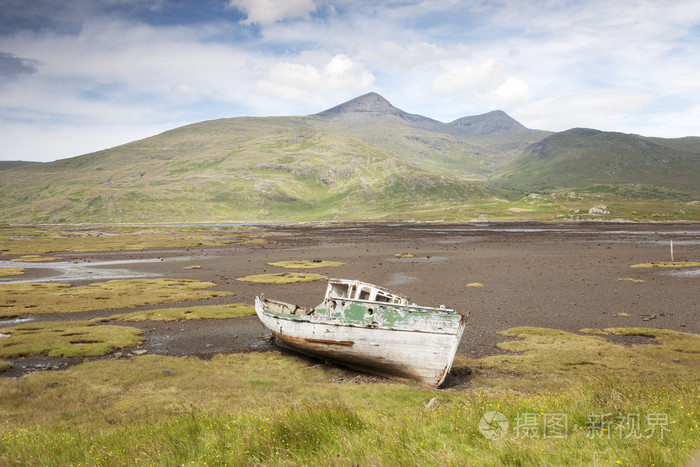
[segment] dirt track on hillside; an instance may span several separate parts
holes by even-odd
[[[355,278],[382,285],[409,296],[411,301],[423,305],[448,307],[470,311],[469,323],[458,352],[469,357],[480,357],[501,351],[495,345],[504,339],[497,332],[517,326],[549,327],[574,332],[584,328],[633,327],[665,328],[700,334],[700,269],[631,269],[632,264],[670,260],[669,241],[673,239],[675,260],[700,260],[700,225],[666,224],[436,224],[339,224],[253,227],[254,231],[267,239],[269,243],[195,248],[153,249],[141,252],[59,253],[68,262],[97,262],[147,259],[151,261],[98,266],[171,277],[216,282],[215,289],[233,292],[237,295],[209,300],[205,304],[252,302],[258,294],[305,306],[317,305],[321,300],[326,283],[316,282],[281,285],[252,284],[235,280],[245,275],[291,271],[266,264],[274,261],[319,259],[346,262],[346,266],[308,270],[330,277]],[[154,354],[210,356],[219,353],[262,351],[273,348],[256,316],[223,320],[123,323],[145,329],[145,343],[140,349]],[[19,376],[32,370],[66,366],[82,360],[32,358],[16,359],[4,376]],[[115,314],[115,310],[37,317],[41,320],[71,319],[75,320]],[[62,274],[60,270],[46,264],[28,271],[23,279],[41,279]],[[411,253],[414,257],[396,258],[399,253]],[[480,283],[484,287],[466,287],[467,283]],[[78,286],[91,281],[71,280]],[[182,269],[196,264],[200,269]],[[158,307],[178,306],[170,303]]]

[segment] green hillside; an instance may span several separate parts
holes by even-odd
[[[411,216],[411,212],[484,199],[490,195],[483,187],[421,169],[382,149],[346,136],[319,132],[308,127],[292,125],[293,119],[236,118],[206,122],[177,129],[146,139],[101,152],[26,168],[21,167],[0,173],[0,202],[5,222],[178,222],[272,220],[373,219]]]
[[[6,164],[0,172],[0,210],[2,222],[25,223],[374,220],[473,220],[565,219],[700,220],[700,138],[663,139],[581,129],[556,133],[527,129],[500,110],[444,123],[397,109],[378,94],[371,93],[314,115],[296,117],[232,118],[198,123],[100,152],[42,164]],[[613,207],[589,211],[593,207],[604,204]]]
[[[524,193],[537,192],[546,193],[559,190],[581,190],[589,192],[598,192],[615,190],[632,195],[651,197],[664,197],[697,198],[700,194],[700,145],[692,145],[692,139],[684,141],[642,137],[635,135],[578,128],[554,134],[528,147],[521,156],[504,166],[494,180],[504,187]],[[689,152],[695,148],[698,152]]]

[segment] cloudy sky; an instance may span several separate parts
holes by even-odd
[[[313,114],[370,91],[379,92],[398,108],[445,122],[501,108],[529,128],[559,131],[577,126],[665,137],[700,135],[700,1],[689,0],[315,0],[0,0],[0,160],[55,160],[111,147],[190,123],[223,117]]]

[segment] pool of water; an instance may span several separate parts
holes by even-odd
[[[183,256],[185,257],[135,259],[92,262],[68,262],[64,261],[50,262],[20,262],[0,261],[0,267],[18,267],[26,269],[41,269],[51,272],[45,277],[27,279],[20,276],[12,276],[0,279],[0,283],[52,282],[58,281],[103,280],[154,277],[158,278],[159,274],[141,272],[112,266],[147,263],[182,261],[189,261],[197,258],[191,256]]]

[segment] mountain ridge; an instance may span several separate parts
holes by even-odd
[[[650,220],[660,205],[675,219],[700,219],[700,208],[691,203],[700,198],[700,138],[666,139],[588,129],[573,129],[557,133],[527,128],[500,110],[445,123],[398,109],[377,93],[369,93],[315,114],[289,117],[235,117],[194,123],[118,147],[48,163],[19,166],[0,171],[0,213],[5,222],[160,222],[450,219],[465,220],[497,212],[503,219],[581,217],[580,210],[572,209],[570,199],[564,209],[555,198],[533,209],[532,193],[576,192],[582,210],[586,199],[615,200],[623,206],[636,206],[609,215]],[[646,199],[659,200],[646,206]]]

